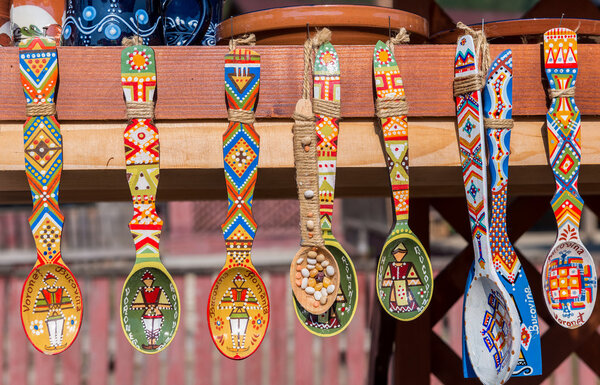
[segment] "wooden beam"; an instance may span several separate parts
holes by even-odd
[[[161,152],[161,179],[158,196],[160,200],[211,199],[225,197],[221,137],[226,128],[226,121],[191,121],[183,122],[159,121]],[[64,153],[64,172],[61,184],[61,201],[129,200],[125,178],[122,133],[125,123],[113,122],[66,123],[62,125]],[[409,122],[411,197],[464,196],[453,118],[435,119],[412,118]],[[339,139],[338,172],[336,183],[336,196],[389,195],[389,183],[379,136],[372,120],[350,119],[341,123]],[[547,161],[543,123],[540,119],[518,119],[513,130],[509,191],[511,195],[547,195],[549,200],[554,191],[554,181]],[[266,120],[257,122],[256,128],[261,138],[261,149],[256,197],[261,198],[290,198],[296,196],[293,164],[291,122]],[[11,122],[0,125],[0,203],[29,202],[30,198],[24,171],[22,132],[22,123]],[[582,136],[583,165],[579,184],[583,195],[600,192],[600,181],[595,177],[600,170],[600,119],[584,117]]]
[[[225,119],[225,113],[223,70],[226,47],[191,47],[155,47],[158,79],[156,113],[157,119],[179,120],[188,119]],[[125,111],[120,80],[120,47],[59,47],[59,87],[57,95],[58,120],[125,120]],[[454,45],[409,45],[396,47],[396,55],[405,85],[411,117],[454,117],[455,109],[452,92]],[[301,93],[302,46],[256,46],[255,50],[261,54],[263,72],[257,114],[259,118],[289,118]],[[373,116],[372,46],[342,46],[337,47],[342,71],[341,86],[342,114],[344,118]],[[543,83],[539,44],[525,45],[491,45],[492,58],[506,48],[512,48],[514,68],[514,115],[544,115],[548,106]],[[24,121],[25,102],[20,82],[17,48],[0,48],[0,120]],[[577,104],[583,115],[600,115],[600,106],[597,102],[597,85],[600,81],[600,71],[596,59],[600,53],[600,46],[580,44],[578,48],[579,72],[577,83]]]

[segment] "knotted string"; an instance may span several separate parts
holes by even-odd
[[[548,93],[551,98],[570,97],[575,97],[575,91],[576,87],[575,86],[564,89],[548,89]]]
[[[240,37],[230,39],[229,44],[229,50],[231,51],[235,50],[238,45],[254,46],[256,43],[256,39],[255,34],[251,33],[252,34],[246,34]]]
[[[411,41],[410,40],[409,34],[404,27],[402,27],[395,36],[390,38],[386,43],[386,44],[392,53],[394,56],[395,54],[395,45],[400,44],[407,44]]]
[[[340,117],[339,103],[317,99],[310,100],[312,81],[313,53],[324,43],[331,40],[331,31],[326,28],[317,31],[313,38],[308,38],[304,44],[304,65],[302,95],[296,106],[293,116],[294,122],[293,128],[294,156],[298,194],[300,205],[301,246],[324,246],[319,221],[319,201],[318,178],[318,167],[316,145],[317,141],[315,127],[315,113],[335,117]]]
[[[26,116],[30,117],[37,116],[50,116],[56,114],[56,107],[55,103],[46,103],[42,104],[30,103],[26,103]]]

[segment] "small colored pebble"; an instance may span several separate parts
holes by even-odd
[[[321,262],[325,261],[325,256],[323,254],[319,254],[316,258],[317,262]]]
[[[323,287],[323,283],[317,283],[315,287],[316,292],[317,291],[320,291]]]
[[[305,290],[308,285],[308,278],[303,278],[301,284],[301,288]]]
[[[331,266],[327,266],[325,270],[327,275],[331,277],[332,276],[335,274],[335,271],[333,267]]]
[[[302,276],[304,277],[308,277],[309,275],[309,270],[305,268],[304,267],[301,271]]]
[[[326,288],[328,294],[334,293],[333,292],[335,289],[335,285],[332,284],[328,286],[327,289]]]
[[[313,259],[317,257],[317,252],[312,250],[307,253],[307,257]]]
[[[315,289],[314,288],[309,286],[305,288],[305,292],[310,295],[311,295],[315,293]]]
[[[320,264],[324,267],[330,266],[328,265],[330,264],[329,261],[324,261]]]
[[[316,285],[316,280],[313,278],[308,278],[308,286],[313,287],[313,289]]]
[[[304,261],[304,258],[298,258],[296,263],[299,265],[300,264]]]
[[[328,287],[331,283],[331,280],[327,277],[325,277],[322,282],[324,287]]]
[[[299,287],[301,287],[302,281],[303,280],[297,279],[296,280],[296,285]]]
[[[315,277],[318,273],[319,272],[315,269],[312,269],[309,274],[311,278],[312,277]]]
[[[320,301],[320,300],[322,297],[322,293],[319,291],[315,291],[314,296],[315,300]]]
[[[308,257],[310,258],[307,258],[307,263],[312,265],[316,265],[317,261],[316,259],[312,258]]]

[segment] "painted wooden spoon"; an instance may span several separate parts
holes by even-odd
[[[320,224],[326,248],[331,252],[341,270],[339,289],[334,303],[324,314],[315,315],[306,311],[294,300],[297,317],[305,328],[313,334],[324,337],[339,334],[349,325],[354,315],[358,298],[358,288],[355,268],[349,256],[332,233],[332,221],[334,201],[337,151],[338,147],[339,118],[316,114],[316,126],[319,186]],[[316,53],[316,58],[313,71],[314,98],[340,102],[340,75],[339,58],[335,49],[331,43],[327,42],[320,46]],[[323,285],[327,287],[328,278]],[[306,279],[307,286],[309,278]]]
[[[295,298],[300,306],[310,313],[317,315],[323,314],[332,306],[336,299],[340,283],[340,273],[337,262],[331,253],[325,246],[320,226],[315,223],[319,217],[318,186],[316,139],[311,101],[307,98],[301,98],[296,105],[294,116],[293,139],[296,179],[300,208],[301,248],[294,257],[290,266],[290,280]],[[315,279],[318,275],[323,282],[325,277],[330,280],[329,286],[316,290],[316,282],[312,285],[308,285],[308,279]],[[318,271],[318,266],[323,267],[322,271]],[[303,278],[307,278],[306,285]]]
[[[551,202],[558,226],[558,233],[556,241],[546,259],[543,269],[542,275],[546,304],[551,315],[561,326],[572,329],[583,325],[591,315],[596,300],[597,282],[597,275],[593,259],[579,238],[579,224],[584,203],[577,189],[577,185],[581,156],[581,135],[580,114],[574,99],[574,94],[551,95],[552,101],[546,117],[549,157],[556,183],[556,192]],[[578,71],[577,54],[577,34],[566,28],[554,28],[544,33],[544,65],[550,88],[553,92],[574,88]]]
[[[130,121],[124,132],[124,140],[127,178],[133,201],[134,215],[129,225],[136,249],[135,263],[124,284],[121,296],[121,321],[124,333],[134,348],[143,353],[152,354],[160,352],[168,346],[174,337],[178,327],[180,316],[180,300],[175,282],[160,260],[159,243],[163,222],[156,212],[155,202],[159,177],[159,142],[158,131],[152,120],[153,113],[134,111],[137,109],[152,108],[156,86],[156,59],[153,49],[144,45],[134,45],[123,49],[121,57],[122,86],[130,117]]]
[[[519,359],[511,376],[524,376],[541,375],[541,351],[539,327],[536,308],[531,290],[523,269],[508,237],[506,229],[506,210],[508,183],[508,168],[510,148],[511,128],[507,127],[501,128],[488,127],[487,133],[492,202],[490,232],[490,242],[493,262],[501,282],[514,301],[520,316],[521,326],[521,350],[519,356],[512,356]],[[486,85],[483,91],[483,101],[484,117],[499,122],[503,119],[512,119],[512,80],[513,76],[512,53],[510,49],[502,52],[492,63],[487,75]],[[465,377],[476,377],[467,355],[463,361]],[[464,345],[462,351],[467,351]]]
[[[59,208],[58,202],[59,184],[63,165],[62,138],[59,124],[55,117],[55,104],[58,75],[58,58],[55,40],[43,37],[35,37],[21,41],[19,45],[19,60],[21,79],[27,103],[27,119],[24,125],[24,136],[25,169],[33,199],[33,212],[29,221],[37,252],[37,260],[23,287],[21,297],[21,319],[26,335],[35,348],[43,353],[51,355],[62,352],[72,344],[80,330],[83,307],[80,288],[75,278],[64,262],[61,255],[61,240],[64,218]]]
[[[230,114],[230,120],[227,130],[223,136],[223,147],[224,167],[228,198],[228,213],[222,229],[226,245],[227,255],[226,262],[212,286],[208,304],[208,323],[213,341],[220,352],[227,357],[233,359],[244,359],[256,351],[265,336],[269,320],[270,308],[266,287],[251,261],[251,250],[257,226],[252,213],[252,200],[257,177],[257,169],[259,153],[259,137],[247,115],[253,116],[258,98],[260,79],[260,54],[244,48],[237,48],[225,55],[225,85],[227,104]],[[239,109],[248,112],[240,117],[233,117],[233,111],[240,113]]]
[[[459,151],[474,248],[474,267],[472,279],[466,289],[463,313],[463,321],[467,350],[463,357],[468,355],[478,378],[485,384],[502,384],[509,378],[517,361],[513,356],[518,356],[520,347],[520,326],[517,309],[506,290],[501,283],[493,266],[488,236],[487,201],[487,176],[483,168],[483,159],[485,159],[485,146],[481,139],[483,134],[481,94],[479,90],[456,96],[457,125],[459,140]],[[478,68],[473,39],[469,34],[458,39],[455,61],[455,79],[477,74]]]
[[[410,229],[408,223],[409,197],[409,182],[408,131],[407,116],[391,116],[380,119],[386,154],[386,162],[388,167],[395,211],[395,221],[394,226],[385,243],[378,262],[376,278],[376,288],[379,300],[386,312],[397,319],[405,321],[414,319],[424,312],[429,305],[433,290],[433,276],[430,262],[427,252],[417,237]],[[404,97],[405,93],[403,83],[395,57],[385,43],[378,41],[374,49],[373,66],[377,96],[379,99]]]

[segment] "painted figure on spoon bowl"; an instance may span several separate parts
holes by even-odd
[[[395,213],[395,221],[394,226],[383,248],[377,267],[376,284],[378,296],[381,304],[388,313],[398,319],[407,321],[415,318],[424,312],[430,302],[433,290],[433,277],[428,254],[420,241],[408,226],[409,210],[409,180],[408,131],[407,116],[399,114],[380,118],[382,129]],[[373,65],[377,98],[382,99],[403,98],[405,94],[403,83],[395,57],[387,45],[379,40],[374,49]]]
[[[134,214],[129,226],[135,244],[136,254],[135,264],[124,285],[121,297],[121,318],[123,330],[127,338],[134,348],[143,353],[152,354],[160,352],[168,346],[174,337],[178,327],[180,317],[179,296],[173,279],[160,260],[159,244],[163,221],[158,215],[155,202],[158,187],[160,168],[159,164],[160,158],[159,133],[151,118],[132,117],[124,132],[126,174],[133,202]],[[122,88],[127,103],[153,103],[157,83],[155,55],[152,48],[142,45],[135,45],[123,49],[121,58]]]
[[[221,353],[231,359],[241,360],[248,357],[258,349],[265,335],[268,326],[270,310],[268,295],[265,285],[251,261],[251,251],[257,227],[252,211],[253,194],[257,178],[257,168],[259,159],[260,139],[254,128],[253,115],[258,100],[260,80],[260,55],[254,51],[244,48],[237,48],[225,55],[225,66],[224,71],[226,100],[230,116],[229,124],[223,136],[223,151],[224,169],[228,198],[228,209],[225,221],[221,226],[226,246],[226,262],[213,284],[209,299],[207,311],[209,328],[214,344]]]
[[[44,353],[50,355],[62,352],[72,344],[78,334],[81,324],[83,307],[80,288],[75,278],[62,259],[61,250],[61,239],[64,220],[58,204],[59,185],[63,166],[62,137],[59,124],[53,112],[48,111],[55,103],[58,74],[58,55],[55,41],[50,38],[37,37],[21,40],[19,46],[19,61],[22,84],[28,108],[28,117],[23,128],[25,169],[33,200],[33,212],[29,218],[29,222],[37,251],[37,260],[23,287],[21,297],[21,319],[26,335],[35,348]]]

